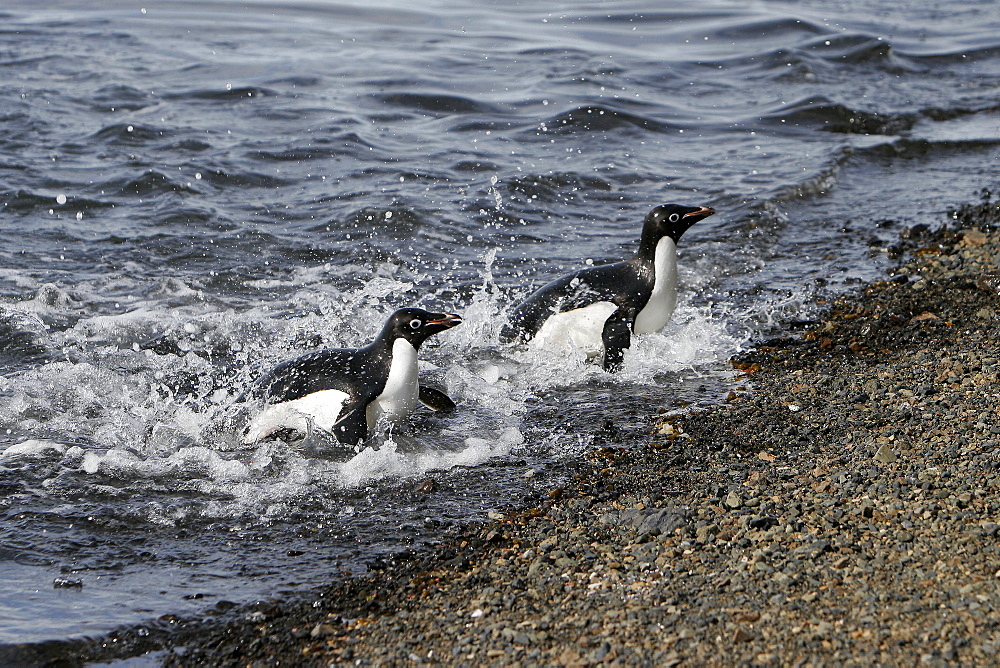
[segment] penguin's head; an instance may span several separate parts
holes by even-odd
[[[432,335],[453,327],[461,323],[463,318],[456,314],[429,312],[420,308],[410,307],[397,310],[389,318],[382,333],[391,340],[402,338],[409,342],[414,348],[418,348],[422,342]]]
[[[644,221],[644,235],[657,239],[669,237],[676,243],[689,228],[699,221],[716,213],[714,209],[706,206],[698,206],[694,207],[677,204],[663,204],[652,209]]]

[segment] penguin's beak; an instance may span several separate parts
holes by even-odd
[[[684,214],[682,218],[689,218],[694,217],[694,221],[692,223],[717,213],[714,209],[706,206],[701,206],[700,208],[694,211]]]
[[[439,314],[439,317],[426,321],[426,325],[438,325],[444,328],[450,328],[462,323],[462,317],[456,314]]]

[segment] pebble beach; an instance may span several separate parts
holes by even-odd
[[[647,443],[640,449],[620,449],[611,442],[589,453],[567,483],[533,505],[498,509],[427,551],[400,554],[373,564],[368,575],[332,584],[298,600],[264,600],[207,621],[176,621],[173,646],[157,655],[167,665],[649,665],[907,665],[994,664],[1000,645],[1000,423],[996,422],[1000,357],[996,336],[1000,274],[1000,206],[986,196],[941,220],[905,228],[891,253],[900,258],[887,278],[822,305],[820,315],[732,360],[735,390],[724,401],[706,409],[651,419]],[[127,632],[108,640],[125,648],[136,641]]]

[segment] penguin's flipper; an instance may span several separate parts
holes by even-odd
[[[346,414],[337,421],[330,430],[337,440],[344,444],[353,446],[365,441],[368,435],[368,428],[366,412],[367,403],[358,402],[346,412]]]
[[[618,309],[606,320],[602,335],[602,339],[605,351],[603,366],[606,371],[613,373],[619,370],[623,362],[624,350],[631,346],[631,331],[629,319]]]
[[[444,393],[437,389],[420,385],[418,397],[420,402],[429,408],[437,412],[452,412],[456,407],[456,403]]]

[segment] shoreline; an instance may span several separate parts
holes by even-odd
[[[472,523],[428,553],[404,553],[373,565],[370,573],[316,590],[307,600],[267,601],[242,609],[239,616],[179,623],[156,658],[166,665],[401,665],[414,663],[559,665],[912,664],[989,663],[1000,649],[1000,500],[1000,426],[995,419],[999,402],[1000,347],[992,335],[999,321],[1000,239],[1000,205],[985,199],[955,212],[956,227],[911,226],[900,243],[908,255],[891,278],[831,300],[814,326],[759,346],[733,360],[734,370],[753,388],[721,404],[660,422],[641,449],[603,447],[589,453],[571,482],[535,508],[504,509],[486,523]],[[129,647],[128,633],[112,639]]]

